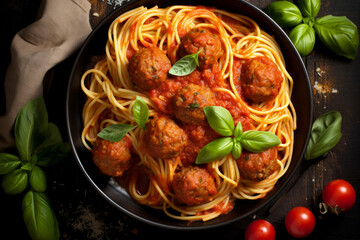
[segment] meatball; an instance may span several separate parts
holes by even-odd
[[[183,57],[187,55],[194,54],[201,50],[198,57],[199,61],[199,66],[203,68],[209,68],[216,63],[217,63],[221,56],[223,55],[224,51],[222,47],[221,41],[218,35],[212,33],[207,30],[195,28],[189,31],[182,39],[177,53],[179,58]]]
[[[175,157],[179,155],[187,144],[187,136],[183,129],[178,126],[174,121],[166,117],[160,117],[152,119],[146,126],[145,141],[146,147],[148,152],[151,156],[166,159]]]
[[[243,150],[243,151],[239,159],[236,160],[241,176],[245,179],[259,181],[264,180],[278,169],[277,158],[277,152],[276,148],[272,148],[260,153],[254,153]]]
[[[215,96],[211,89],[207,87],[203,86],[196,85],[191,83],[191,84],[185,86],[179,89],[176,93],[174,97],[174,106],[175,114],[176,118],[182,121],[182,122],[199,125],[203,125],[207,122],[205,115],[203,111],[203,107],[215,105]]]
[[[130,77],[135,84],[139,87],[145,90],[149,90],[153,89],[159,85],[167,79],[167,74],[171,66],[171,62],[163,51],[156,47],[151,47],[149,48],[144,48],[135,53],[130,60],[128,68],[129,73]]]
[[[245,98],[256,103],[268,101],[272,100],[278,95],[283,79],[280,71],[276,64],[270,59],[265,57],[261,57],[247,60],[242,66],[241,79],[241,84],[242,92]]]
[[[214,178],[207,169],[194,166],[190,166],[192,167],[184,168],[179,172],[175,174],[172,183],[172,187],[175,195],[179,201],[189,206],[197,205],[211,201],[215,194],[217,194],[217,191]]]
[[[92,151],[92,158],[94,163],[99,169],[103,174],[114,177],[119,177],[123,175],[124,171],[126,171],[130,166],[131,153],[130,148],[131,150],[132,143],[130,138],[125,136],[121,141],[117,142],[111,142],[107,140],[101,138],[97,138],[94,144],[94,147]]]

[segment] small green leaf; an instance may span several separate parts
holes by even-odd
[[[36,155],[37,159],[35,163],[40,166],[46,167],[54,164],[58,162],[62,159],[66,157],[69,153],[71,149],[69,143],[65,143],[61,142],[56,144],[45,147],[38,150],[34,155]]]
[[[317,118],[314,122],[312,127],[311,136],[305,154],[305,159],[308,160],[314,159],[323,155],[334,147],[339,141],[342,135],[341,132],[341,128],[342,118],[341,114],[337,111],[331,111],[324,114]]]
[[[59,226],[54,213],[52,209],[48,198],[45,193],[40,193],[33,191],[28,191],[25,195],[22,202],[23,218],[28,232],[31,238],[35,240],[59,240],[60,236]]]
[[[108,140],[112,142],[117,142],[121,140],[127,133],[137,127],[127,124],[113,124],[115,125],[110,125],[100,131],[97,135],[99,137],[103,139]]]
[[[17,168],[21,163],[20,159],[16,156],[11,154],[5,153],[0,153],[0,175],[4,175],[9,173]]]
[[[250,131],[245,131],[242,135],[240,142],[242,147],[248,151],[257,153],[262,152],[270,148],[277,146],[281,143],[278,137],[274,134],[270,132],[264,131],[248,130]]]
[[[301,23],[302,21],[302,16],[300,11],[298,7],[294,4],[288,1],[275,1],[268,5],[268,6],[265,10],[266,13],[277,23],[282,27],[293,27]]]
[[[52,145],[62,143],[62,137],[59,129],[56,124],[52,123],[49,123],[48,125],[48,129],[43,142],[38,146],[36,150],[42,149]]]
[[[236,140],[240,141],[242,133],[243,133],[243,130],[241,122],[239,121],[236,127],[235,128],[234,132],[234,136]]]
[[[8,194],[18,194],[24,191],[28,184],[28,176],[27,171],[21,169],[17,169],[3,176],[3,178],[1,184],[4,191]]]
[[[233,135],[234,127],[234,122],[232,116],[228,110],[222,107],[218,106],[207,106],[203,108],[203,110],[210,125],[216,132],[223,136],[231,136]]]
[[[48,130],[48,116],[45,105],[44,99],[41,97],[30,101],[21,108],[17,116],[15,123],[15,127],[14,131],[15,135],[15,143],[21,159],[27,161],[31,161],[31,156],[34,151],[38,145],[42,143]]]
[[[202,148],[199,153],[196,159],[195,163],[198,164],[202,164],[211,162],[222,159],[223,158],[229,154],[232,150],[233,146],[233,138],[229,137],[225,137],[223,138],[219,138],[209,143]]]
[[[289,37],[293,43],[300,54],[302,56],[306,56],[311,53],[314,47],[315,43],[315,30],[311,27],[308,25],[304,23],[297,26],[289,32]]]
[[[149,109],[146,103],[141,97],[137,96],[132,110],[134,118],[137,123],[141,128],[145,129],[145,125],[148,120],[149,116]]]
[[[34,166],[30,173],[30,177],[29,180],[30,184],[35,191],[40,192],[45,192],[45,191],[47,187],[46,175],[44,171],[39,167],[38,166]]]
[[[305,17],[315,18],[320,10],[321,2],[320,0],[298,0],[298,5],[303,17],[307,18]]]
[[[198,57],[200,51],[194,54],[188,55],[187,55],[183,57],[179,60],[170,68],[169,73],[175,76],[185,76],[191,73],[199,66]]]
[[[353,60],[356,56],[359,45],[359,35],[357,27],[354,23],[344,16],[335,16],[329,15],[316,19],[314,26],[317,35],[322,42],[330,49],[337,54]]]
[[[240,156],[242,152],[242,148],[240,142],[235,139],[234,140],[234,145],[232,150],[232,154],[234,159],[238,159]]]

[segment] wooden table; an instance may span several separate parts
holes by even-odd
[[[340,216],[320,219],[318,212],[318,204],[321,200],[321,193],[323,188],[329,181],[339,178],[345,179],[352,183],[360,198],[360,136],[360,53],[353,62],[331,53],[318,40],[314,51],[308,56],[303,58],[309,74],[313,88],[314,102],[314,118],[331,110],[339,110],[343,117],[342,131],[343,137],[335,148],[330,152],[326,158],[317,161],[306,167],[302,167],[297,174],[297,180],[292,187],[270,210],[254,217],[265,219],[273,223],[276,229],[278,239],[291,239],[284,226],[284,217],[289,210],[297,206],[306,206],[314,212],[317,218],[317,224],[315,230],[307,239],[360,239],[360,199],[356,203],[352,210]],[[191,232],[177,232],[154,228],[136,220],[119,211],[102,198],[86,180],[72,156],[68,157],[54,167],[47,169],[48,181],[48,194],[58,219],[63,239],[146,239],[150,237],[161,238],[178,238],[243,239],[244,229],[249,222],[237,222],[230,225],[212,230]],[[1,84],[3,81],[7,66],[10,61],[10,43],[15,33],[35,20],[40,0],[1,0],[1,34],[3,43],[1,47],[2,62],[1,67]],[[65,110],[65,100],[67,80],[76,55],[73,55],[48,73],[46,77],[53,80],[45,95],[49,110],[50,120],[54,122],[62,129],[64,138],[66,137]],[[21,196],[9,196],[0,191],[0,232],[3,239],[28,239],[22,217]],[[319,16],[331,14],[340,16],[345,15],[360,28],[360,1],[356,0],[339,1],[335,0],[323,1]],[[116,1],[106,0],[90,0],[92,6],[90,14],[90,21],[93,27],[97,24],[108,14],[117,7]],[[263,10],[272,0],[268,0],[247,0]],[[3,83],[0,89],[2,114],[4,110]],[[7,238],[2,236],[12,236]]]

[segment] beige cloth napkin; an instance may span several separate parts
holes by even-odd
[[[11,48],[11,62],[7,70],[5,78],[6,114],[0,117],[0,152],[6,148],[14,146],[14,140],[11,133],[14,122],[18,112],[22,106],[30,100],[36,97],[42,96],[43,90],[43,79],[47,71],[72,54],[82,43],[91,31],[91,27],[89,21],[89,13],[91,5],[87,0],[43,0],[43,9],[41,18],[16,34],[12,41]]]

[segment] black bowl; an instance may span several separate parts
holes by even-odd
[[[91,33],[83,45],[78,55],[73,68],[68,87],[66,108],[68,133],[76,160],[85,176],[99,193],[114,206],[127,214],[143,222],[156,226],[170,229],[185,230],[205,229],[220,226],[244,219],[267,207],[281,196],[297,168],[301,164],[310,133],[313,106],[311,86],[307,72],[300,56],[284,31],[269,17],[262,11],[249,3],[239,0],[185,0],[179,1],[157,0],[142,0],[128,2],[104,19]],[[298,115],[298,128],[295,132],[293,159],[287,173],[278,181],[273,190],[264,199],[253,201],[238,201],[233,210],[227,214],[206,222],[196,222],[189,224],[185,222],[172,219],[165,215],[161,210],[157,210],[138,204],[122,189],[113,184],[109,178],[99,174],[98,170],[91,160],[91,153],[82,145],[81,138],[82,124],[81,113],[85,100],[85,96],[81,90],[80,83],[81,76],[87,69],[91,57],[104,54],[108,28],[113,20],[119,15],[136,7],[143,5],[149,7],[156,5],[163,7],[178,4],[214,6],[220,9],[245,15],[255,20],[263,30],[274,36],[280,46],[286,61],[286,68],[294,79],[294,89],[292,100]]]

